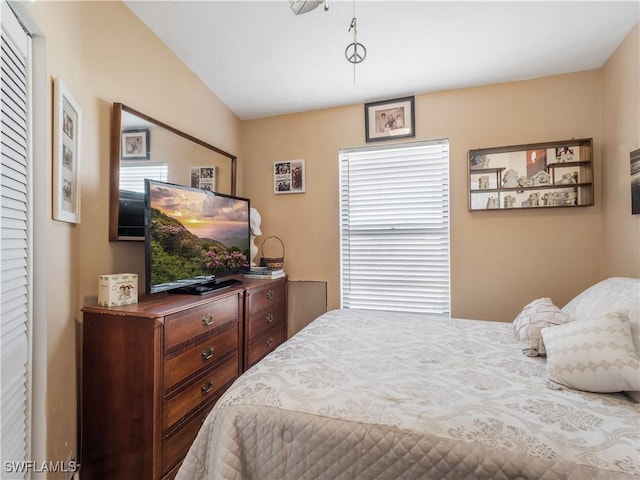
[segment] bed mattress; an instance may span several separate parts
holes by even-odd
[[[621,394],[598,394],[547,387],[545,359],[523,356],[511,324],[413,314],[355,310],[337,310],[324,314],[240,377],[216,404],[204,423],[179,472],[177,479],[351,479],[355,478],[550,479],[640,478],[640,408]]]

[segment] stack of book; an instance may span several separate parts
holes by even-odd
[[[272,270],[265,267],[251,267],[250,271],[244,274],[244,278],[269,279],[275,279],[284,277],[285,273],[283,269]]]

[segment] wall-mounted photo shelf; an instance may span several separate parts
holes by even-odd
[[[469,211],[590,206],[594,205],[592,152],[592,138],[551,142],[470,150],[468,155],[469,169],[468,181],[469,201]]]

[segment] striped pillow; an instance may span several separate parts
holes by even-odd
[[[533,301],[524,307],[513,323],[516,335],[519,341],[523,342],[524,346],[522,350],[525,355],[533,357],[545,355],[545,347],[540,332],[542,328],[554,325],[558,325],[573,321],[573,318],[560,310],[560,308],[553,304],[550,298],[545,297]]]

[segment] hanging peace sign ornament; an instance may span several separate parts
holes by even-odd
[[[362,43],[354,42],[346,46],[345,52],[345,56],[348,61],[353,64],[358,64],[362,62],[366,58],[367,52],[365,47]]]
[[[354,16],[351,21],[349,28],[349,32],[353,31],[353,42],[347,45],[345,52],[345,57],[348,61],[354,65],[361,63],[366,57],[367,51],[363,44],[359,43],[357,40],[357,20],[355,16]],[[354,71],[354,77],[355,75],[355,69]]]

